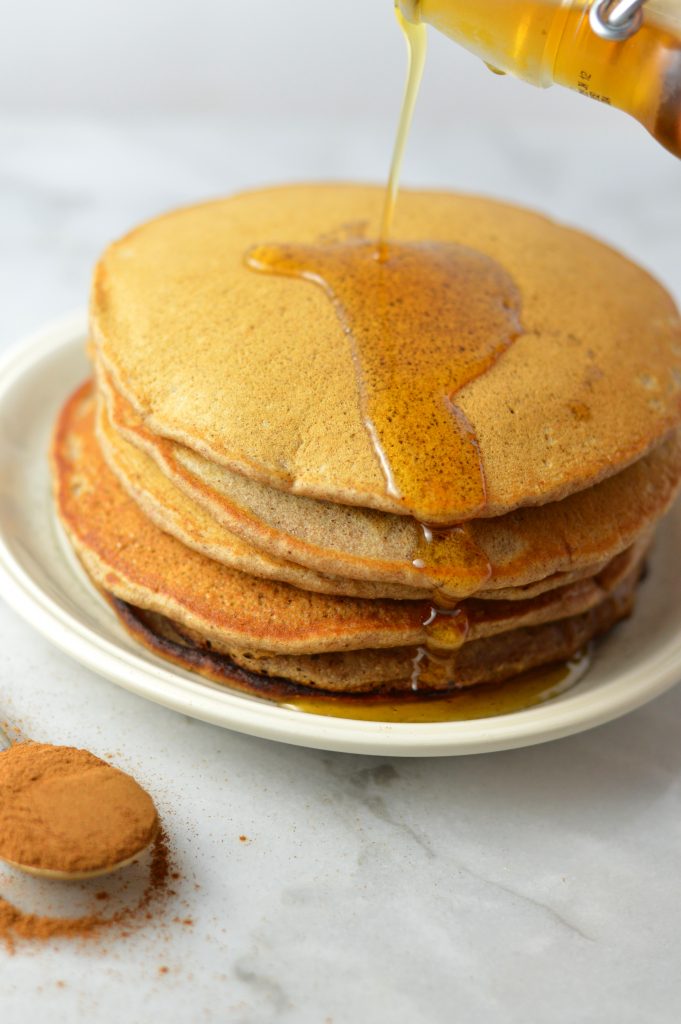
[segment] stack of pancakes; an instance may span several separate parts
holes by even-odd
[[[436,508],[437,532],[415,519],[389,486],[360,402],[356,359],[334,303],[311,281],[256,274],[243,261],[249,247],[271,241],[310,243],[350,229],[374,236],[381,190],[354,186],[300,186],[252,193],[175,212],[144,225],[108,249],[96,270],[91,311],[93,378],[70,398],[57,421],[52,453],[58,515],[83,565],[135,636],[169,660],[223,682],[280,698],[290,692],[381,694],[418,689],[421,693],[509,679],[530,668],[570,658],[629,612],[655,526],[672,502],[681,480],[681,322],[671,297],[641,269],[595,240],[517,207],[452,194],[406,193],[399,198],[396,238],[462,244],[489,255],[513,277],[520,297],[521,334],[490,368],[450,397],[474,433],[485,483],[485,506]]]

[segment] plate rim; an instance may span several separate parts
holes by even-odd
[[[681,679],[681,630],[645,661],[645,674],[638,662],[595,690],[569,691],[560,699],[505,715],[473,720],[436,723],[398,723],[339,718],[308,713],[196,680],[129,650],[99,634],[58,605],[31,576],[12,554],[0,519],[0,593],[18,613],[54,645],[97,674],[146,699],[211,724],[258,737],[311,748],[386,756],[447,756],[498,751],[547,742],[592,728],[625,715],[665,692]],[[80,309],[49,324],[14,345],[0,356],[0,413],[17,385],[39,371],[45,359],[84,343],[87,332],[87,313]],[[49,485],[47,457],[44,477]]]

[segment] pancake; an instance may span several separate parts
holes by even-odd
[[[375,237],[384,192],[379,188],[327,185],[269,189],[174,212],[138,228],[106,251],[96,270],[91,303],[91,332],[100,357],[151,433],[179,442],[216,464],[279,489],[316,499],[404,514],[405,507],[389,489],[363,418],[349,340],[327,295],[307,281],[258,275],[243,264],[246,249],[263,242],[311,243],[350,224],[364,225],[367,237]],[[484,506],[462,504],[439,508],[432,521],[453,522],[481,516],[497,517],[522,506],[553,502],[596,485],[659,446],[681,417],[681,322],[671,297],[647,273],[602,243],[520,208],[470,196],[402,192],[395,222],[395,239],[455,243],[473,248],[496,261],[514,281],[521,299],[522,334],[494,365],[456,393],[456,408],[474,431],[487,485]],[[344,570],[314,566],[318,571],[346,575]]]
[[[312,655],[307,657],[264,657],[234,649],[229,656],[193,643],[169,620],[111,598],[112,605],[124,627],[143,645],[170,662],[214,681],[258,696],[280,701],[321,691],[334,694],[383,695],[412,692],[414,648]],[[588,643],[631,613],[637,574],[632,574],[604,601],[587,613],[550,624],[516,630],[493,637],[464,644],[454,657],[452,682],[419,688],[420,695],[461,687],[504,682],[534,668],[567,660],[582,650]]]
[[[649,531],[671,504],[681,484],[681,431],[674,432],[642,459],[591,488],[543,506],[519,509],[500,518],[472,520],[462,529],[450,530],[437,541],[437,558],[419,568],[414,565],[422,530],[414,519],[291,495],[210,463],[187,448],[155,436],[100,371],[98,378],[114,431],[152,457],[163,474],[190,499],[198,514],[191,519],[191,506],[186,506],[186,522],[192,521],[195,528],[204,521],[202,510],[244,541],[277,558],[284,558],[330,576],[431,590],[456,600],[475,594],[479,596],[527,599],[527,584],[541,584],[536,591],[568,583],[582,573],[591,575]],[[159,525],[167,526],[170,518],[159,515]]]
[[[420,683],[423,690],[445,688],[450,684],[468,685],[500,681],[539,665],[571,657],[589,641],[631,610],[635,586],[641,575],[642,560],[629,558],[610,575],[611,586],[602,589],[598,601],[594,593],[588,601],[580,600],[577,594],[563,605],[560,615],[552,619],[548,607],[544,619],[538,609],[528,609],[524,618],[531,625],[524,625],[522,617],[511,616],[505,625],[513,627],[498,631],[505,622],[486,619],[488,608],[464,606],[473,623],[470,637],[447,662],[455,674],[452,678]],[[414,661],[418,649],[406,647],[383,650],[365,650],[295,656],[265,654],[205,640],[200,634],[177,623],[172,623],[174,638],[185,644],[228,657],[238,665],[260,674],[279,677],[333,691],[344,690],[348,692],[372,691],[389,684],[412,685]]]
[[[136,501],[146,516],[161,529],[175,537],[189,548],[226,565],[261,578],[278,580],[312,592],[371,598],[384,597],[403,599],[417,599],[427,596],[427,591],[391,584],[326,576],[306,567],[272,556],[227,529],[163,475],[154,461],[141,449],[124,440],[112,427],[103,400],[99,405],[96,418],[96,433],[104,457],[126,492]]]
[[[96,584],[124,601],[176,621],[193,636],[214,645],[290,655],[409,646],[430,642],[452,646],[445,619],[428,626],[431,603],[420,601],[366,600],[317,594],[240,573],[189,548],[156,527],[127,494],[105,462],[95,436],[95,396],[88,382],[69,399],[57,424],[52,451],[57,511],[77,553]],[[511,630],[573,616],[601,606],[630,575],[637,572],[644,551],[635,547],[594,579],[558,589],[527,602],[463,602],[456,613],[466,625],[465,644]]]
[[[421,602],[382,602],[315,594],[269,580],[257,580],[191,550],[156,527],[123,490],[105,462],[94,434],[95,399],[89,382],[77,390],[65,406],[57,423],[52,448],[53,477],[58,515],[77,554],[98,585],[126,601],[206,629],[206,634],[244,645],[266,646],[268,650],[288,652],[346,648],[357,642],[369,646],[390,646],[407,635],[415,641],[420,631]]]

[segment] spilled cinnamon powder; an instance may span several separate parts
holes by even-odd
[[[95,913],[72,918],[51,917],[25,912],[0,896],[0,939],[9,951],[13,951],[18,941],[44,941],[56,938],[88,939],[107,929],[126,927],[127,933],[137,924],[141,924],[152,918],[151,908],[170,893],[167,885],[170,868],[169,850],[166,836],[162,830],[158,830],[153,845],[148,880],[142,896],[133,906],[119,910],[108,917]]]

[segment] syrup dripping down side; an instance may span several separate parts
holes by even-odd
[[[428,641],[415,653],[411,686],[451,681],[453,654],[467,638],[468,628],[464,611],[446,606],[446,589],[460,587],[463,566],[471,594],[481,587],[492,571],[487,558],[458,521],[472,518],[484,509],[486,498],[484,470],[475,431],[456,404],[456,393],[491,367],[521,333],[519,293],[510,275],[488,255],[455,243],[390,241],[402,161],[424,65],[426,46],[426,26],[404,18],[396,4],[396,15],[406,40],[408,52],[407,78],[377,243],[350,236],[326,238],[315,245],[285,244],[258,246],[246,254],[247,265],[256,271],[300,278],[321,287],[332,303],[351,346],[364,425],[385,479],[386,490],[422,528],[412,564],[431,580],[436,577],[439,592],[424,621]]]

